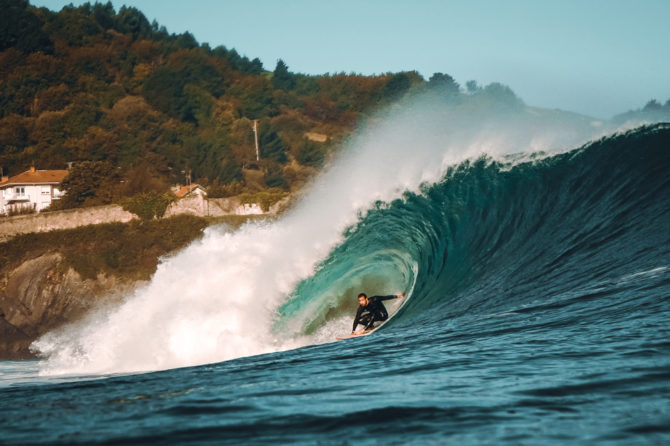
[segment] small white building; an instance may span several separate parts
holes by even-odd
[[[61,197],[62,193],[59,189],[59,185],[63,180],[69,171],[65,170],[36,170],[33,166],[29,170],[13,177],[2,177],[0,184],[0,214],[6,215],[12,213],[33,210],[38,212],[48,207],[52,201]]]
[[[184,198],[196,195],[202,197],[206,197],[207,195],[206,191],[199,185],[193,182],[193,184],[182,186],[177,186],[172,189],[173,193],[179,198]]]

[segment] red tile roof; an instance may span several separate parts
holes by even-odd
[[[198,188],[202,189],[202,187],[197,184],[194,183],[194,184],[182,186],[179,190],[175,192],[175,195],[180,198],[188,194],[195,189]]]
[[[0,186],[4,186],[12,184],[58,184],[64,179],[68,172],[68,170],[34,170],[32,169],[12,177],[8,177],[8,181],[0,182]]]

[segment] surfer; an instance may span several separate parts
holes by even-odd
[[[368,298],[365,293],[359,293],[358,298],[359,306],[353,323],[352,334],[362,334],[374,328],[373,324],[378,321],[384,321],[388,319],[388,312],[382,302],[382,301],[396,298],[400,299],[404,298],[405,293],[401,293],[397,295],[381,296],[373,296]],[[359,324],[364,325],[364,331],[357,333],[356,328]]]

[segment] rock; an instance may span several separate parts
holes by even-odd
[[[138,285],[137,283],[122,283],[118,279],[100,274],[96,279],[83,280],[79,274],[65,264],[61,255],[57,253],[51,253],[26,261],[9,273],[0,284],[5,284],[4,292],[0,291],[0,359],[21,359],[35,356],[28,351],[29,345],[40,336],[53,329],[81,318],[92,308],[103,302],[118,301]]]
[[[33,339],[16,327],[12,325],[0,316],[0,358],[7,360],[13,360],[28,359],[32,357],[32,355],[29,351],[29,345],[32,343]]]

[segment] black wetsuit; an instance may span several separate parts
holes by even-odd
[[[361,324],[365,326],[365,331],[373,328],[374,322],[381,321],[385,321],[388,317],[388,313],[381,301],[397,298],[396,294],[389,296],[373,296],[368,298],[369,302],[367,306],[359,305],[354,321],[352,332],[356,330],[357,325]]]

